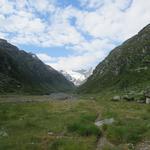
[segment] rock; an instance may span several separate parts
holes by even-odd
[[[146,103],[146,104],[150,104],[150,89],[148,89],[143,93],[145,93]]]
[[[121,97],[119,96],[114,96],[112,99],[112,101],[117,101],[121,100]]]
[[[146,104],[150,104],[150,98],[148,97],[146,97]]]
[[[129,149],[130,150],[134,150],[135,148],[133,143],[128,143],[127,145]]]
[[[54,133],[50,131],[49,130],[48,135],[53,135]]]
[[[134,101],[134,97],[130,95],[123,95],[123,99],[129,101]]]
[[[101,126],[105,124],[107,125],[111,124],[115,121],[114,118],[109,118],[111,119],[105,119],[100,121],[96,121],[95,124],[97,126]]]
[[[90,100],[96,100],[96,98],[94,97],[90,97]]]
[[[8,135],[8,133],[6,131],[2,130],[0,132],[0,136],[3,137],[7,137]]]

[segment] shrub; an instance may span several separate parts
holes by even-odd
[[[95,121],[97,116],[95,115],[97,114],[83,114],[80,116],[80,120],[86,122],[94,122]]]
[[[67,128],[69,132],[75,132],[82,136],[86,136],[95,135],[97,136],[100,135],[100,129],[93,124],[92,123],[86,124],[80,122],[76,122],[74,123],[73,123],[69,125],[68,126]]]
[[[110,140],[111,141],[116,144],[126,143],[130,143],[128,142],[135,144],[142,139],[143,133],[145,133],[147,129],[148,128],[144,125],[140,125],[139,123],[137,127],[134,122],[134,124],[132,123],[128,123],[130,124],[118,125],[109,126],[107,130],[107,136]]]

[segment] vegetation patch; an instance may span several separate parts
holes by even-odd
[[[97,145],[97,139],[101,137],[106,135],[107,140],[112,143],[115,147],[110,148],[106,145],[105,149],[112,150],[125,150],[129,142],[135,145],[142,141],[150,139],[150,118],[149,111],[150,113],[149,105],[143,104],[124,102],[115,102],[111,101],[112,94],[108,95],[95,95],[97,101],[87,100],[92,95],[85,96],[78,100],[74,101],[58,101],[21,103],[5,103],[4,102],[4,98],[0,97],[0,101],[3,103],[0,103],[0,149],[5,150],[27,150],[43,150],[47,149],[58,150],[92,150],[96,149]],[[94,123],[97,118],[101,120],[109,118],[114,118],[115,122],[112,124],[102,126],[100,130]],[[33,100],[38,99],[46,99],[49,97],[41,96],[31,96],[27,97],[22,95],[19,99],[29,99]],[[12,99],[8,95],[7,99]]]
[[[107,138],[111,141],[116,144],[127,143],[131,143],[135,144],[141,140],[145,132],[146,133],[149,129],[149,128],[146,124],[141,122],[141,120],[129,120],[131,121],[126,120],[126,122],[121,122],[117,124],[110,126],[107,127]]]
[[[77,133],[82,136],[86,136],[95,135],[97,136],[101,134],[101,133],[98,127],[97,127],[93,124],[92,123],[88,124],[80,122],[75,122],[73,123],[69,125],[68,124],[67,130],[68,128],[68,131]]]

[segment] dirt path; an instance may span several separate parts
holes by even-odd
[[[105,136],[104,133],[99,137],[98,137],[97,141],[96,150],[102,150],[106,147],[110,147],[108,148],[113,147],[113,144],[110,143]],[[97,117],[95,121],[95,125],[97,121],[98,123],[100,119],[100,115],[97,115]]]
[[[100,137],[97,143],[96,150],[103,150],[104,147],[113,147],[113,145],[106,139],[107,138],[103,136],[101,137]]]

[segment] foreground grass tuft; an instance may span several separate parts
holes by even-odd
[[[100,129],[93,124],[91,123],[92,124],[87,124],[80,122],[75,122],[69,125],[68,126],[68,130],[69,132],[73,132],[77,133],[82,136],[87,136],[94,135],[99,136],[101,134]]]

